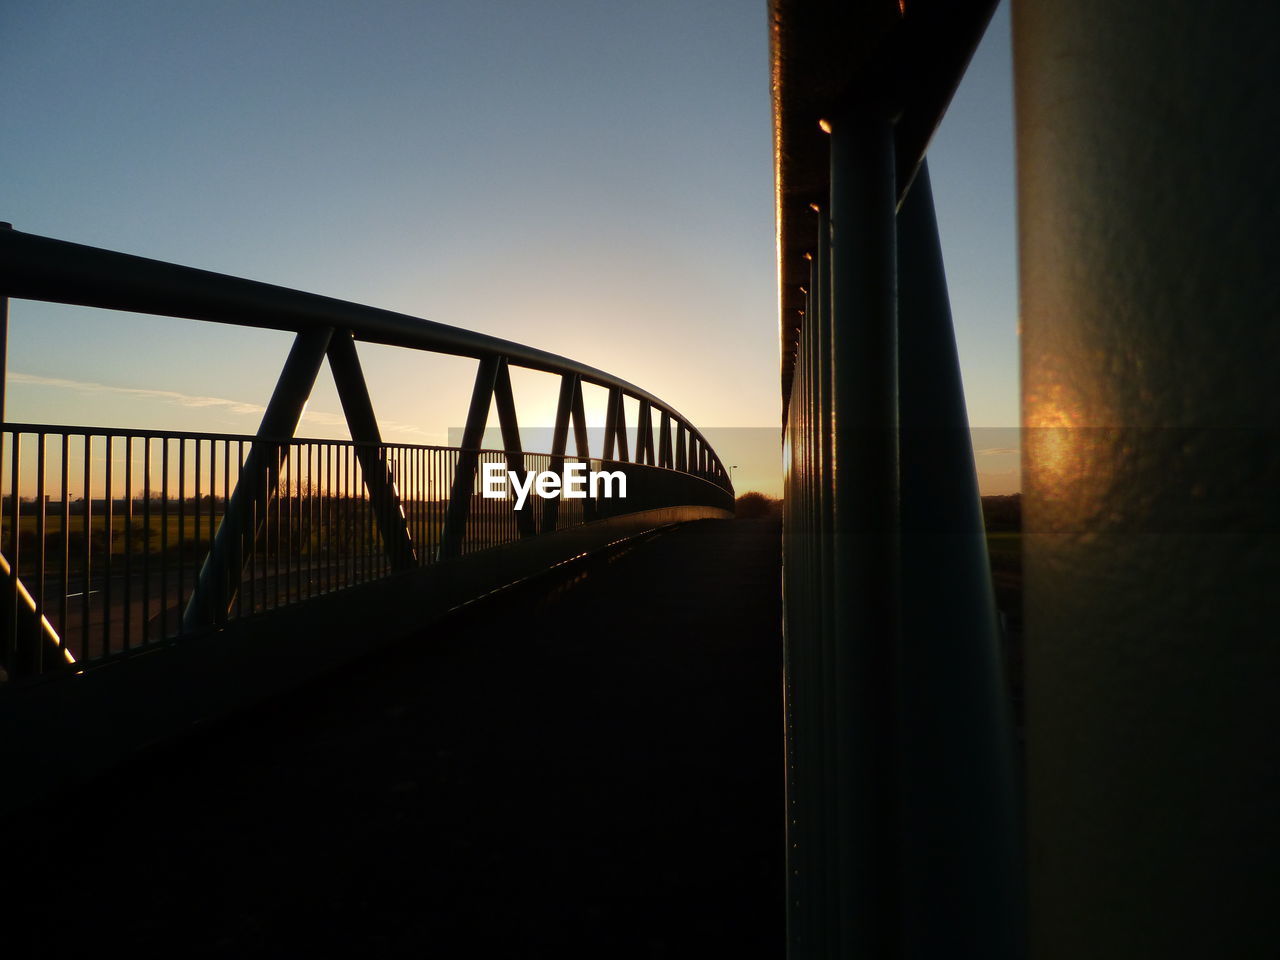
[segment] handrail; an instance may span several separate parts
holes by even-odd
[[[162,511],[170,501],[170,466],[176,467],[177,520],[184,531],[186,469],[193,466],[195,533],[207,521],[207,551],[186,592],[179,572],[176,595],[183,605],[177,627],[181,636],[215,627],[246,609],[255,610],[253,561],[261,536],[280,535],[279,502],[316,508],[316,496],[331,495],[333,477],[316,479],[320,449],[338,455],[348,484],[368,493],[361,535],[380,560],[360,554],[365,567],[397,573],[461,556],[476,545],[475,528],[523,540],[579,523],[676,506],[721,515],[732,509],[733,487],[728,471],[700,431],[669,405],[633,384],[584,364],[518,343],[393,312],[216,273],[13,231],[6,223],[0,229],[0,350],[11,297],[290,331],[296,335],[255,436],[6,423],[0,399],[0,457],[8,460],[12,494],[6,511],[8,572],[0,576],[0,662],[22,673],[41,673],[45,660],[66,654],[69,493],[68,459],[77,446],[83,455],[84,522],[80,657],[90,650],[90,512],[95,509],[89,452],[95,435],[104,438],[102,522],[114,530],[113,441],[122,440],[126,516],[133,514],[135,480],[141,467],[145,515],[149,509],[153,443],[161,444]],[[478,364],[462,440],[457,448],[383,442],[354,340],[475,358]],[[545,498],[539,510],[511,508],[501,517],[474,496],[482,463],[499,457],[512,477],[561,473],[571,458],[619,468],[644,480],[620,510],[591,496],[562,515],[558,495]],[[561,377],[551,451],[524,452],[509,368],[512,364]],[[352,440],[303,440],[295,432],[320,370],[328,362]],[[56,630],[46,621],[46,470],[51,457],[59,466],[62,568],[50,587],[62,591]],[[103,553],[102,656],[112,653],[110,618],[120,615],[125,650],[133,637],[130,586],[124,586],[123,607],[110,603],[112,577],[110,537]],[[603,446],[593,458],[583,400],[583,382],[608,390]],[[25,508],[22,493],[23,435],[35,434],[35,507]],[[490,406],[496,406],[502,450],[481,449]],[[402,474],[397,449],[421,467],[429,457],[430,507],[423,476]],[[35,556],[24,557],[19,519],[26,511],[32,514]],[[635,447],[629,454],[625,397],[636,400]],[[126,585],[133,548],[131,518],[124,529]],[[35,577],[29,605],[20,577]],[[209,498],[201,500],[202,451]],[[0,353],[0,398],[4,393],[5,358]],[[136,463],[135,441],[142,446],[142,463]],[[222,499],[216,499],[220,459]],[[159,630],[168,633],[163,605]],[[152,582],[144,560],[143,584]],[[298,487],[306,472],[309,490]]]
[[[322,444],[343,443],[356,448],[425,450],[434,451],[457,451],[460,446],[445,444],[425,444],[397,441],[372,441],[297,435],[265,436],[258,434],[172,430],[145,427],[141,428],[17,421],[4,421],[2,425],[5,432],[31,434],[128,437],[163,439],[189,439],[197,435],[203,440],[212,440],[251,443],[283,444],[298,443]],[[657,464],[646,464],[652,470],[680,473],[724,489],[714,480],[702,475]],[[631,461],[617,457],[604,457],[594,454],[585,459],[607,463],[634,465]],[[481,446],[474,451],[480,454],[504,454],[508,451],[498,446]],[[523,451],[527,455],[539,455],[540,451]]]
[[[466,519],[449,554],[444,549],[468,452],[480,463],[511,465],[512,451],[357,441],[6,422],[0,435],[0,645],[0,681],[71,671],[236,620],[388,576],[589,522],[678,505],[727,508],[728,494],[716,478],[656,465],[567,454],[521,453],[520,469],[533,474],[573,460],[625,475],[629,488],[625,507],[611,506],[607,495],[577,497],[551,516],[531,504],[516,509],[512,492],[494,499],[467,488]],[[236,520],[246,509],[246,493],[260,474],[273,474],[269,496],[255,496],[249,525]],[[228,563],[216,559],[227,530],[239,533]],[[386,508],[393,498],[401,529],[386,524]],[[396,553],[400,533],[409,544],[409,556]],[[205,616],[190,616],[193,599]]]
[[[619,390],[670,415],[704,445],[721,472],[724,465],[698,429],[672,406],[636,385],[578,361],[504,339],[400,313],[251,280],[3,228],[0,232],[0,292],[11,297],[302,333],[335,328],[350,330],[356,340],[480,359],[505,357],[508,363],[553,374],[570,375],[600,387]]]

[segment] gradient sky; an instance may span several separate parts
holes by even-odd
[[[779,410],[767,18],[764,2],[515,2],[171,2],[62,2],[0,5],[0,111],[7,136],[0,157],[0,216],[24,231],[167,260],[379,306],[526,342],[606,369],[662,396],[702,427],[754,427],[776,438]],[[7,414],[13,420],[252,433],[289,345],[287,334],[18,301],[12,305]],[[1008,17],[1001,7],[929,155],[973,425],[1010,428],[1018,423],[1012,119]],[[362,344],[361,354],[386,439],[440,444],[464,416],[475,362]],[[977,441],[985,490],[1016,489],[1016,456],[1011,430]],[[525,423],[550,424],[557,385],[546,375],[517,374],[514,387]],[[298,432],[311,436],[344,436],[341,408],[325,372]],[[780,461],[765,455],[738,471],[738,489],[780,490]],[[602,420],[602,395],[587,397],[591,419]]]

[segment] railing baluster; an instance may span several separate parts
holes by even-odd
[[[253,558],[254,553],[252,535],[243,529],[234,534],[239,554],[243,558],[248,557],[248,587],[251,599],[253,596],[253,580],[255,573]],[[243,440],[238,440],[237,445],[236,470],[237,486],[244,476],[245,457]],[[238,618],[245,616],[244,587],[236,595],[236,610]],[[230,514],[231,494],[229,490],[224,505],[224,520]],[[250,530],[256,530],[256,517],[254,515]],[[252,598],[248,612],[253,613]]]
[[[0,607],[0,621],[4,628],[0,632],[0,645],[3,649],[3,663],[14,665],[14,653],[10,648],[16,641],[16,610],[12,605],[13,597],[10,590],[16,590],[16,569],[10,566],[10,579],[13,583],[0,585],[0,589],[5,597],[5,605]],[[5,519],[10,511],[6,510],[5,503],[10,496],[16,501],[16,488],[11,495],[4,492],[12,487],[5,484],[5,462],[4,452],[7,434],[0,425],[0,555],[6,556],[6,562],[10,562],[11,552],[5,552],[4,548],[3,531],[9,527]],[[0,296],[0,323],[5,324],[6,337],[0,339],[7,341],[7,319],[8,299]],[[2,360],[7,343],[0,343],[0,360]],[[0,394],[0,409],[3,409],[3,396]],[[4,372],[3,367],[0,367],[0,377]]]
[[[370,542],[367,489],[358,454],[358,448],[353,446],[352,450],[354,486],[358,516],[360,552],[359,557],[360,575],[362,582],[369,579],[370,567],[369,546]]]
[[[208,497],[209,501],[207,530],[209,547],[206,549],[211,549],[215,538],[217,521],[215,517],[216,503],[216,480],[217,470],[216,441],[210,437],[209,444],[208,466],[209,470],[208,479]],[[225,603],[221,614],[225,617],[226,609]],[[200,548],[206,552],[205,548]]]
[[[177,485],[178,489],[177,508],[178,519],[177,566],[177,598],[179,613],[179,636],[184,635],[187,631],[181,612],[185,599],[186,533],[185,477],[186,457],[186,439],[180,439],[178,443],[178,468]]]
[[[105,468],[104,473],[104,551],[102,600],[103,622],[103,656],[109,656],[111,652],[111,641],[112,553],[114,544],[113,459],[113,436],[107,433],[104,437]]]
[[[232,440],[228,438],[223,441],[223,495],[221,515],[219,519],[219,526],[226,522],[232,497],[231,476],[231,450]],[[231,537],[236,544],[241,545],[239,551],[243,564],[243,531],[233,531]],[[240,591],[237,591],[236,598],[237,616],[241,615]],[[211,550],[212,543],[216,542],[216,530],[211,537]],[[240,476],[239,463],[237,463],[236,478]],[[242,450],[243,442],[239,440],[239,444]]]
[[[233,496],[233,474],[250,487],[275,490],[271,497],[259,498],[242,527],[237,547],[247,581],[222,616],[246,617],[395,573],[377,517],[378,505],[364,471],[368,461],[384,472],[408,540],[418,546],[419,565],[436,561],[453,499],[468,474],[472,482],[466,505],[467,522],[455,555],[468,555],[525,538],[522,517],[534,532],[556,530],[589,522],[593,515],[591,502],[554,503],[551,518],[533,505],[521,514],[511,509],[512,491],[504,501],[478,497],[473,480],[486,463],[500,464],[519,475],[551,470],[562,476],[568,463],[592,465],[579,383],[563,383],[553,454],[524,454],[507,383],[495,387],[504,450],[484,450],[411,445],[295,440],[274,443],[278,459],[258,458],[256,483],[249,471],[254,461],[243,437],[158,431],[97,434],[72,428],[26,428],[36,446],[34,463],[23,464],[22,426],[14,430],[6,465],[11,491],[0,504],[8,546],[23,581],[6,588],[51,623],[44,642],[35,640],[16,615],[2,651],[20,673],[54,669],[51,650],[63,661],[100,659],[197,630],[191,623],[170,624],[170,608],[189,609],[187,575],[193,545],[201,550],[221,534]],[[83,494],[76,514],[83,527],[82,543],[72,550],[71,455],[73,446],[83,452]],[[717,480],[723,471],[708,447],[695,445],[708,480]],[[639,425],[637,456],[654,459],[653,445]],[[57,469],[56,525],[49,515],[51,469]],[[95,538],[95,483],[101,483],[102,516]],[[564,450],[572,427],[578,452],[572,458]],[[72,604],[73,551],[80,604]],[[62,535],[61,553],[49,554],[51,536]],[[23,468],[35,496],[23,497]],[[57,433],[59,450],[49,451],[49,434]],[[664,462],[677,458],[674,448],[657,457]],[[117,504],[117,473],[121,473],[122,502]],[[95,475],[94,460],[102,461],[101,480]]]
[[[193,475],[194,486],[193,509],[193,521],[192,544],[194,555],[199,556],[201,552],[200,542],[202,513],[201,500],[201,441],[197,436],[194,440]]]
[[[260,498],[251,498],[249,509],[251,522],[243,534],[243,539],[249,560],[248,586],[249,590],[249,615],[257,613],[258,575],[258,561],[257,563],[259,533],[265,526],[261,512]],[[241,460],[240,480],[237,485],[244,483],[255,468],[255,464],[245,457],[242,443],[240,452]],[[260,539],[265,539],[265,535]]]
[[[277,485],[282,504],[278,519],[277,564],[283,562],[284,572],[283,592],[285,606],[290,602],[293,587],[292,564],[292,533],[294,509],[294,502],[292,494],[293,447],[291,443],[282,448],[283,456],[282,481]]]
[[[294,455],[296,460],[295,491],[297,523],[294,533],[295,544],[294,553],[296,597],[300,602],[306,598],[309,573],[306,563],[306,536],[309,526],[308,506],[306,494],[307,459],[308,453],[307,444],[303,441],[296,441],[294,445]]]
[[[287,449],[288,465],[288,474],[286,478],[286,486],[289,505],[286,522],[288,547],[287,552],[287,586],[286,597],[289,602],[295,602],[300,598],[299,541],[301,506],[299,495],[300,449],[296,443],[291,443]]]
[[[144,530],[142,592],[142,632],[141,643],[146,646],[151,640],[150,622],[151,618],[151,570],[153,529],[151,525],[152,499],[151,473],[152,469],[152,436],[146,435],[143,439],[144,443],[143,458],[143,518]]]
[[[12,501],[11,536],[9,556],[10,564],[10,574],[8,586],[9,598],[7,613],[10,620],[8,633],[10,648],[9,663],[17,665],[21,651],[21,622],[19,602],[19,581],[21,573],[21,434],[15,430],[12,435],[11,478]]]
[[[347,446],[339,447],[340,461],[340,481],[342,492],[340,501],[342,512],[340,526],[342,537],[342,556],[343,572],[342,587],[351,586],[355,581],[354,556],[354,515],[350,499],[352,486],[349,479],[350,475],[349,451]]]
[[[125,460],[125,498],[123,572],[122,592],[123,596],[122,639],[122,649],[128,650],[131,646],[132,561],[133,492],[132,459],[133,437],[127,434],[124,438]]]
[[[35,526],[35,568],[33,572],[35,587],[35,621],[38,628],[44,613],[45,585],[46,533],[46,435],[42,432],[36,435],[37,448]],[[44,671],[44,634],[37,629],[33,636],[32,672],[38,675]]]
[[[161,509],[160,528],[161,542],[160,565],[160,639],[164,640],[169,638],[168,618],[169,600],[168,568],[169,564],[169,517],[170,437],[163,437],[161,445]]]
[[[60,658],[65,654],[68,643],[69,618],[70,550],[70,529],[69,468],[70,434],[64,432],[61,436],[61,466],[60,471],[62,554],[60,560],[61,582],[61,595],[59,603],[59,621],[58,625]]]
[[[324,527],[325,536],[324,551],[324,582],[326,593],[335,589],[334,565],[335,561],[334,543],[336,526],[336,503],[334,487],[333,444],[324,444],[325,478]]]
[[[315,486],[317,448],[313,443],[306,446],[307,478],[307,514],[308,520],[306,542],[307,566],[307,597],[311,599],[315,591],[315,559],[314,540],[316,528],[315,499],[316,495]]]

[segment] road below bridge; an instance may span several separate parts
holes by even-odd
[[[179,956],[288,955],[322,945],[367,956],[778,957],[785,952],[779,529],[774,521],[702,521],[666,531],[602,557],[575,563],[462,609],[414,640],[247,714],[135,759],[119,770],[8,823],[6,941],[15,956],[54,956],[81,944]]]

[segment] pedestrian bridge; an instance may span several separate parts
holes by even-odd
[[[291,330],[296,337],[255,436],[7,423],[1,436],[5,810],[41,822],[22,858],[32,869],[7,900],[29,914],[23,941],[37,952],[90,944],[103,924],[131,915],[115,942],[265,950],[315,938],[375,951],[468,942],[550,949],[614,944],[627,929],[645,949],[691,940],[783,948],[779,530],[776,521],[736,521],[729,472],[695,425],[668,403],[610,374],[522,345],[371,308],[8,230],[0,231],[3,288],[15,297]],[[477,368],[460,445],[449,447],[384,443],[357,354],[357,340],[473,357]],[[549,451],[524,450],[511,366],[558,375],[560,396]],[[316,440],[293,435],[317,375],[328,361],[352,440]],[[113,829],[46,846],[70,810],[88,804]],[[609,481],[517,502],[536,475],[572,478],[579,469]],[[67,870],[100,893],[76,900],[71,919],[45,894]],[[587,427],[584,387],[605,391],[604,437]],[[481,489],[490,463],[513,481],[493,497]],[[482,446],[490,409],[496,410],[502,447]],[[432,905],[392,923],[407,897]],[[271,833],[267,858],[245,837]],[[735,918],[743,902],[753,904],[754,925]],[[163,909],[131,911],[139,895]]]
[[[205,435],[4,422],[0,441],[0,691],[7,937],[32,956],[113,942],[147,952],[262,953],[322,942],[382,955],[645,956],[845,958],[1273,957],[1276,949],[1277,620],[1280,466],[1275,215],[1279,180],[1257,158],[1272,156],[1276,5],[1240,5],[1217,17],[1189,0],[1124,4],[1019,0],[1013,22],[1017,114],[1025,651],[997,615],[925,151],[996,5],[994,0],[770,0],[785,505],[782,526],[734,519],[731,477],[699,428],[662,397],[568,357],[382,310],[0,228],[0,294],[287,332],[296,338],[255,436]],[[439,448],[383,442],[358,360],[358,341],[472,358],[477,371],[460,444]],[[487,463],[519,477],[581,468],[621,475],[628,497],[548,498],[522,510],[477,486]],[[554,429],[547,449],[524,450],[512,366],[560,378]],[[340,391],[350,442],[296,437],[301,408],[326,360]],[[1002,669],[1024,663],[1026,726],[1016,741]],[[586,426],[586,389],[607,394],[600,442]],[[483,442],[492,406],[502,442]]]
[[[422,629],[423,624],[495,590],[646,531],[689,520],[732,517],[733,492],[726,468],[695,425],[664,400],[610,374],[530,347],[398,314],[226,276],[21,233],[0,230],[4,290],[14,297],[292,331],[296,335],[256,435],[244,436],[6,422],[1,460],[5,694],[51,739],[25,738],[25,790],[38,791],[49,776],[77,776],[201,719],[253,701]],[[477,370],[468,408],[456,397],[465,426],[459,447],[384,443],[360,364],[357,340],[475,358]],[[549,451],[526,451],[509,369],[515,365],[556,375],[561,387]],[[294,433],[321,366],[328,361],[352,440],[301,439]],[[606,409],[603,443],[592,450],[583,387],[604,389]],[[490,408],[497,410],[502,448],[482,448]],[[490,465],[512,481],[484,491]],[[524,497],[537,476],[541,495]],[[564,476],[563,497],[550,487]]]

